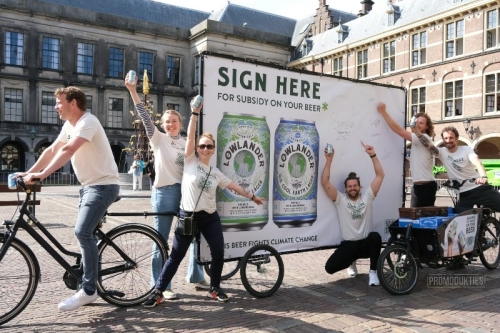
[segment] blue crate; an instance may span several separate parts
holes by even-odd
[[[419,228],[419,226],[418,226],[420,223],[419,219],[403,218],[399,218],[399,227],[407,227],[407,226],[411,221],[413,229],[414,228]]]
[[[441,217],[437,216],[432,216],[434,217],[429,217],[419,218],[420,222],[418,225],[418,228],[432,229],[436,229],[437,228],[442,224],[444,223],[445,219],[447,220],[448,218]]]

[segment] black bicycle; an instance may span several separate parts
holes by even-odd
[[[21,205],[19,213],[15,221],[5,220],[3,224],[6,230],[0,234],[0,326],[19,315],[26,307],[33,297],[41,276],[40,267],[36,256],[28,246],[16,237],[17,231],[22,228],[37,241],[64,269],[63,280],[66,286],[70,289],[76,290],[80,289],[83,270],[81,259],[81,254],[67,251],[29,210],[28,206],[32,193],[21,177],[17,177],[17,184],[25,191],[26,196]],[[154,245],[160,251],[163,261],[168,260],[168,247],[162,236],[154,229],[146,225],[135,223],[127,223],[119,226],[105,233],[101,228],[101,224],[95,229],[95,234],[98,239],[99,267],[97,290],[99,296],[109,303],[120,307],[139,305],[147,299],[153,288],[150,281],[151,277],[152,250]],[[59,253],[76,258],[76,265],[69,264]],[[52,244],[46,241],[39,232],[43,233]],[[130,216],[138,215],[133,213],[121,213]],[[33,224],[29,224],[30,219]],[[34,228],[38,228],[38,233]]]
[[[467,265],[477,257],[479,257],[483,265],[490,270],[497,268],[500,263],[500,222],[495,218],[493,210],[487,208],[474,208],[458,214],[441,218],[445,222],[434,228],[414,228],[411,222],[405,227],[399,226],[398,220],[389,226],[391,236],[384,251],[380,255],[377,266],[377,272],[381,285],[390,293],[396,295],[408,294],[415,286],[418,280],[419,268],[423,268],[422,263],[431,268],[452,267],[458,265]],[[467,181],[475,181],[471,179],[462,181],[452,180],[447,181],[442,185],[447,188],[455,207],[459,199],[459,188]]]

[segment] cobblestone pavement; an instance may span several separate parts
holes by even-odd
[[[232,298],[227,304],[221,304],[205,298],[205,293],[198,291],[185,281],[186,263],[182,264],[173,281],[173,289],[181,296],[178,300],[166,302],[155,308],[147,309],[140,306],[128,308],[118,308],[100,300],[75,312],[58,312],[57,305],[59,301],[72,295],[73,291],[66,288],[62,280],[63,270],[43,250],[21,231],[18,236],[31,246],[41,265],[42,277],[33,300],[20,315],[0,328],[0,332],[108,332],[112,331],[135,332],[334,332],[466,332],[475,333],[500,331],[500,269],[487,271],[478,260],[465,269],[451,274],[467,273],[484,275],[486,281],[485,288],[458,287],[454,288],[427,288],[426,278],[430,274],[451,272],[443,269],[422,268],[417,286],[409,295],[392,296],[380,286],[368,287],[368,260],[358,260],[359,276],[349,279],[344,271],[332,276],[324,272],[324,263],[333,250],[313,251],[284,255],[285,275],[283,285],[271,298],[255,299],[245,290],[238,275],[223,283],[223,287]],[[42,204],[36,210],[37,216],[62,243],[70,249],[78,250],[72,227],[77,213],[77,187],[44,187],[42,192],[38,194]],[[110,211],[150,211],[149,191],[137,192],[123,191],[124,198],[113,205]],[[151,225],[153,218],[110,217],[105,228],[110,229],[119,224],[129,222],[142,222]],[[1,218],[10,218],[16,207],[0,207]],[[0,199],[12,198],[16,194],[2,193]],[[449,205],[449,200],[440,198],[437,205]]]

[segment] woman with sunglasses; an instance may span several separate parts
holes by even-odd
[[[166,133],[160,132],[154,124],[149,113],[145,108],[136,90],[137,78],[135,83],[130,83],[127,75],[124,82],[131,95],[137,112],[143,123],[154,154],[154,166],[156,173],[151,193],[152,212],[179,212],[181,193],[181,183],[184,164],[184,155],[186,140],[179,135],[182,125],[181,114],[174,110],[166,110],[160,119]],[[191,258],[189,282],[194,283],[196,288],[209,290],[209,283],[205,281],[202,266],[195,263],[194,252]],[[154,228],[168,241],[173,219],[173,215],[154,216]],[[164,264],[158,249],[153,249],[151,282],[153,286],[161,273]],[[177,299],[169,283],[164,293],[165,299]]]
[[[198,109],[193,109],[188,128],[188,135],[184,154],[185,162],[182,183],[182,198],[180,216],[190,216],[194,213],[193,217],[196,222],[201,233],[209,245],[212,259],[211,266],[210,286],[208,297],[225,303],[229,298],[220,287],[221,276],[224,262],[224,242],[221,221],[216,209],[216,187],[223,189],[227,188],[248,199],[253,201],[259,205],[263,203],[263,199],[245,190],[225,176],[218,168],[209,166],[210,160],[215,151],[215,141],[211,133],[205,133],[200,136],[196,145],[195,139],[196,125],[202,105]],[[152,308],[163,301],[163,292],[175,274],[191,243],[192,237],[175,234],[171,254],[164,266],[162,273],[156,284],[155,288],[148,299],[143,305]]]

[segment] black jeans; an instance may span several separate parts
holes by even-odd
[[[436,198],[437,185],[437,181],[431,181],[426,183],[420,184],[413,184],[413,190],[411,196],[411,200],[410,207],[419,207],[434,206]]]
[[[327,261],[325,265],[325,269],[327,273],[331,274],[347,268],[351,265],[351,263],[360,258],[370,258],[370,270],[377,270],[377,263],[381,250],[381,243],[382,245],[381,236],[376,232],[371,232],[366,238],[354,241],[343,241]]]
[[[220,283],[224,260],[224,241],[220,218],[217,211],[211,214],[202,211],[194,213],[194,220],[198,223],[198,228],[206,240],[210,248],[212,258],[211,267],[211,286],[216,287],[220,287]],[[189,236],[180,236],[174,233],[174,237],[172,249],[169,259],[165,262],[160,276],[156,282],[155,288],[163,292],[171,281],[191,244],[193,237]],[[192,212],[186,212],[181,209],[180,214],[181,218],[186,215],[190,216]]]
[[[500,212],[500,193],[496,190],[490,185],[482,185],[480,186],[468,191],[460,193],[460,199],[456,206],[455,210],[459,213],[473,208],[474,206],[481,207],[481,206],[493,209],[498,212]]]

